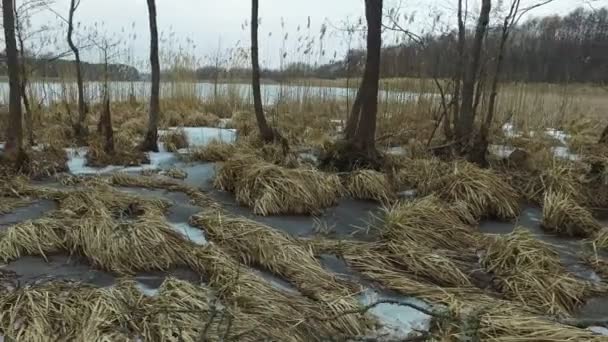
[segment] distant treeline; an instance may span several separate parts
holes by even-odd
[[[73,61],[63,59],[47,58],[27,58],[26,61],[27,68],[33,76],[43,78],[60,78],[75,73]],[[108,78],[113,81],[133,81],[140,80],[141,76],[137,68],[128,65],[120,64],[108,64]],[[104,79],[104,65],[92,63],[82,62],[81,64],[84,80],[99,81]],[[0,54],[0,76],[7,76],[7,68],[4,54]]]
[[[512,28],[503,68],[502,79],[513,81],[562,83],[563,82],[581,82],[608,83],[608,9],[588,10],[580,8],[563,17],[553,16],[531,19]],[[383,48],[381,71],[382,77],[428,77],[451,78],[456,73],[457,47],[457,31],[453,31],[440,35],[427,35],[403,44]],[[262,77],[277,80],[301,77],[330,78],[340,78],[358,76],[362,73],[366,53],[361,50],[350,50],[343,60],[316,67],[301,63],[291,64],[283,70],[262,70]],[[196,74],[199,79],[211,80],[218,77],[250,78],[250,69],[227,69],[212,67],[205,67],[197,70]],[[493,63],[500,36],[500,28],[496,27],[488,32],[484,53],[490,58],[483,58],[488,63]],[[472,42],[473,32],[467,32],[467,43]],[[485,65],[484,72],[491,70],[489,65]]]

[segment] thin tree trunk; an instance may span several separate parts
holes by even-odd
[[[472,48],[470,56],[470,64],[464,77],[462,92],[462,100],[460,113],[456,129],[456,137],[462,147],[466,147],[470,141],[472,134],[473,136],[475,115],[474,106],[475,86],[481,63],[481,55],[483,42],[489,21],[489,16],[491,8],[491,0],[482,0],[482,8],[478,20]]]
[[[156,11],[155,0],[147,0],[149,15],[149,21],[151,42],[150,47],[151,77],[152,78],[148,128],[143,144],[143,150],[158,152],[158,124],[160,112],[160,68],[158,50],[158,32],[156,18]]]
[[[14,4],[13,0],[2,0],[3,8],[3,22],[5,37],[7,64],[9,80],[9,115],[6,135],[7,139],[5,147],[5,153],[11,157],[16,157],[17,162],[23,154],[23,136],[22,119],[21,96],[21,85],[19,71],[20,71],[15,33],[15,23]]]
[[[251,31],[251,50],[252,72],[252,89],[253,93],[255,114],[262,140],[269,143],[275,139],[273,131],[268,124],[265,117],[261,95],[259,62],[258,49],[258,16],[259,0],[252,0]]]
[[[114,154],[114,148],[113,131],[111,115],[109,84],[108,69],[108,48],[106,45],[104,52],[104,90],[103,107],[98,127],[104,141],[104,151],[109,154]]]
[[[68,29],[67,38],[68,44],[73,53],[75,58],[74,63],[76,74],[78,97],[78,117],[77,121],[74,125],[74,133],[80,144],[84,144],[88,131],[86,124],[87,107],[84,98],[84,87],[81,66],[80,53],[78,48],[74,43],[72,38],[74,29],[73,21],[74,19],[74,14],[80,3],[80,0],[71,0],[68,21]]]
[[[351,115],[347,123],[346,132],[346,140],[357,150],[370,154],[378,153],[375,149],[375,142],[376,120],[378,108],[378,97],[381,51],[382,39],[381,34],[383,0],[365,0],[366,12],[366,18],[368,27],[367,42],[367,55],[364,76],[355,101]]]
[[[21,80],[20,87],[20,91],[25,111],[25,129],[27,136],[28,143],[31,147],[35,144],[33,130],[33,116],[27,93],[27,81],[28,83],[27,72],[23,34],[18,12],[15,12],[15,20],[16,36],[19,46],[20,68]]]
[[[456,73],[454,83],[454,95],[452,101],[451,101],[453,108],[452,112],[453,128],[457,135],[460,133],[458,128],[460,120],[461,100],[461,84],[464,77],[464,64],[465,56],[466,36],[465,25],[463,17],[463,7],[462,0],[458,0],[458,43],[457,47],[458,53],[458,59],[456,67]]]

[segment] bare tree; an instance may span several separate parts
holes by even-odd
[[[144,151],[151,151],[158,152],[158,124],[160,112],[160,70],[158,40],[158,33],[156,17],[157,17],[156,10],[155,0],[147,0],[149,16],[150,36],[150,52],[151,74],[151,92],[149,112],[149,116],[148,129],[142,146]]]
[[[375,142],[376,120],[378,108],[378,98],[382,36],[382,20],[383,0],[365,0],[366,17],[367,25],[367,56],[363,78],[355,100],[345,130],[345,140],[348,147],[358,158],[362,164],[374,164],[374,161],[378,159],[379,154],[375,146]]]
[[[88,130],[86,124],[86,119],[87,109],[84,97],[84,87],[81,66],[80,53],[78,48],[74,43],[73,39],[74,25],[74,15],[80,4],[80,0],[71,0],[70,5],[68,21],[68,27],[67,38],[68,44],[74,55],[74,63],[76,74],[78,97],[78,118],[74,126],[74,132],[76,137],[79,141],[82,145],[88,134]]]
[[[261,95],[259,59],[258,54],[258,30],[259,20],[258,16],[259,0],[252,0],[251,29],[251,51],[252,73],[252,86],[255,114],[262,140],[266,142],[271,142],[275,140],[275,134],[267,122],[264,112]]]
[[[471,51],[468,57],[470,63],[464,74],[462,89],[462,100],[458,120],[455,127],[455,134],[461,154],[467,154],[470,141],[474,133],[475,112],[474,107],[475,87],[478,80],[478,76],[481,64],[481,56],[483,44],[489,20],[489,16],[491,9],[491,0],[482,0],[482,4],[481,9],[477,23]]]
[[[2,0],[3,10],[3,20],[6,48],[7,65],[9,80],[9,112],[7,130],[6,135],[7,139],[5,147],[5,151],[8,156],[15,159],[19,164],[21,159],[24,155],[23,146],[23,137],[22,118],[21,95],[20,69],[15,32],[15,19],[14,0]]]

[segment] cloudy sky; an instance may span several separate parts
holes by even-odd
[[[262,65],[275,67],[280,64],[282,55],[286,52],[285,61],[305,60],[311,62],[325,62],[335,56],[342,57],[348,46],[349,37],[342,29],[347,21],[355,24],[364,12],[364,0],[260,0],[260,49]],[[227,49],[239,46],[245,48],[249,45],[249,32],[243,25],[249,21],[251,0],[156,0],[159,30],[164,34],[161,48],[166,53],[183,48],[200,59],[199,64],[210,64],[219,49],[225,56]],[[148,53],[148,29],[146,0],[82,0],[76,16],[81,25],[80,31],[88,31],[97,24],[97,32],[106,32],[108,36],[120,36],[122,40],[121,46],[131,53],[123,53],[117,57],[123,61],[130,55],[138,60],[145,61]],[[456,0],[385,0],[385,8],[400,7],[402,13],[414,16],[415,20],[409,25],[414,31],[431,30],[434,19],[440,12],[442,25],[450,22],[455,10]],[[32,27],[43,25],[57,27],[61,21],[58,15],[66,17],[70,0],[56,0],[51,11],[45,10],[32,17]],[[564,14],[590,0],[555,0],[550,4],[534,11],[532,15]],[[68,47],[63,43],[66,28],[57,28],[51,33],[57,43],[47,44],[47,49],[60,49]],[[308,37],[314,40],[311,53],[305,57],[302,52],[306,47],[298,49]],[[86,52],[86,58],[92,61],[99,58],[95,48]],[[329,27],[321,45],[319,39],[321,28],[324,23]],[[357,33],[350,43],[352,47],[360,47],[362,42]],[[594,0],[594,7],[608,6],[608,0]],[[476,11],[478,0],[469,0],[472,11]],[[541,0],[522,0],[527,5]],[[384,36],[387,43],[395,38]],[[306,28],[309,18],[311,23],[310,29]],[[320,54],[321,49],[325,50],[325,54]]]

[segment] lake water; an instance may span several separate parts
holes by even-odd
[[[336,87],[325,87],[271,84],[262,84],[262,94],[265,104],[275,104],[280,101],[293,100],[299,101],[312,98],[327,100],[343,100],[348,96],[352,101],[356,95],[356,89]],[[161,97],[175,97],[175,95],[190,95],[203,99],[213,99],[216,93],[220,96],[227,96],[247,102],[252,102],[252,95],[251,84],[215,84],[207,82],[161,82]],[[67,98],[74,103],[77,96],[76,83],[42,82],[30,83],[30,89],[36,100],[43,103],[60,102]],[[127,101],[132,93],[139,100],[144,100],[150,97],[150,82],[144,81],[136,82],[110,82],[110,89],[112,101]],[[379,91],[379,101],[407,101],[419,98],[419,94],[407,92]],[[103,82],[86,82],[85,87],[86,96],[90,102],[98,102],[103,96]],[[0,100],[2,104],[8,104],[9,87],[7,82],[0,82]]]

